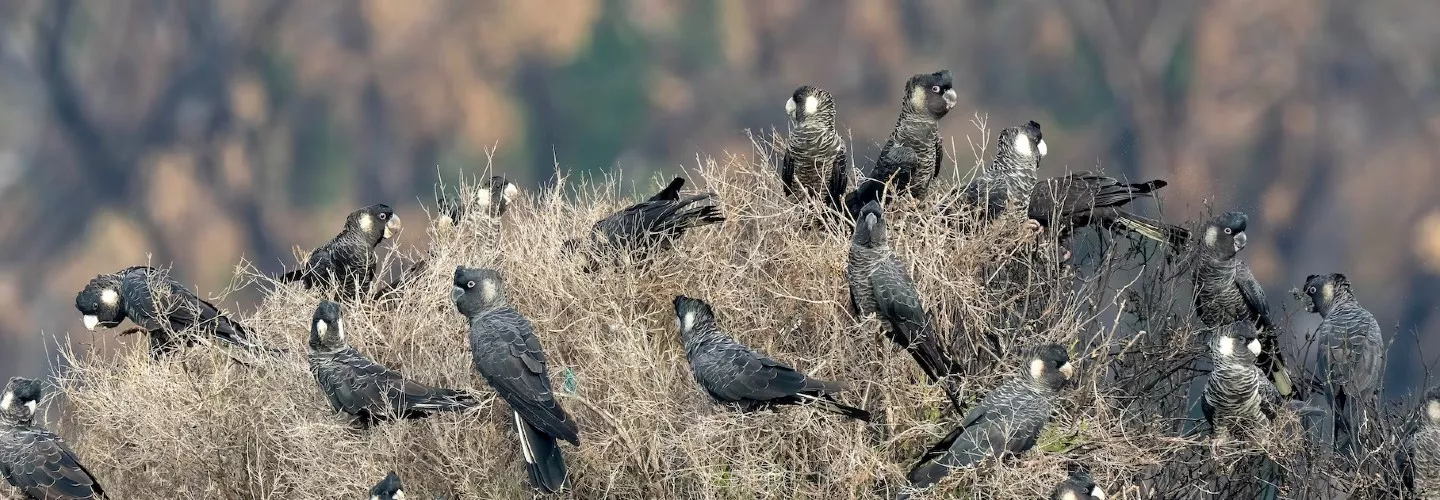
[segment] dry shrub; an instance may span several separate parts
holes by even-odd
[[[699,162],[686,189],[716,191],[729,221],[689,232],[674,249],[644,263],[585,274],[558,251],[564,238],[582,235],[593,221],[632,202],[615,179],[561,185],[516,200],[502,224],[472,218],[424,244],[425,274],[388,301],[345,305],[349,341],[361,352],[421,382],[471,390],[484,402],[478,410],[356,430],[328,407],[307,370],[304,354],[309,317],[322,294],[244,271],[238,284],[270,290],[259,309],[240,318],[263,343],[292,350],[285,358],[236,363],[212,348],[198,346],[156,365],[137,347],[114,357],[74,356],[59,382],[71,405],[66,433],[74,447],[117,498],[358,498],[389,469],[397,470],[414,498],[516,498],[530,495],[509,410],[470,368],[465,322],[449,301],[454,266],[494,266],[504,272],[514,306],[533,321],[548,355],[554,388],[581,426],[581,447],[564,446],[576,498],[892,498],[904,490],[904,474],[920,454],[964,415],[879,333],[879,322],[851,318],[843,273],[850,238],[844,228],[801,229],[820,212],[784,199],[773,171],[776,159],[767,145],[749,154]],[[1084,464],[1114,498],[1196,498],[1257,487],[1246,461],[1263,452],[1286,467],[1285,498],[1344,468],[1300,450],[1292,431],[1248,445],[1182,437],[1205,371],[1202,334],[1190,326],[1184,272],[1148,247],[1105,237],[1079,244],[1073,268],[1055,264],[1053,243],[1036,242],[1013,216],[967,236],[925,205],[900,200],[887,207],[893,246],[912,271],[949,349],[967,369],[959,387],[968,406],[1015,372],[1027,348],[1051,341],[1068,346],[1081,371],[1034,450],[1014,461],[956,473],[925,495],[996,498],[1043,498],[1073,464]],[[871,426],[800,406],[743,414],[712,403],[692,380],[675,328],[671,299],[681,293],[712,302],[722,329],[738,339],[813,376],[850,383],[841,399],[877,414]],[[669,180],[657,177],[636,188],[646,197]]]

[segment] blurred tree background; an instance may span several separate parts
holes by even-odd
[[[1100,165],[1111,174],[1168,179],[1165,214],[1179,220],[1197,218],[1206,202],[1251,213],[1253,238],[1245,256],[1268,289],[1273,307],[1285,305],[1299,332],[1316,324],[1286,293],[1310,274],[1344,271],[1393,339],[1388,387],[1403,390],[1418,384],[1424,363],[1440,353],[1440,199],[1436,149],[1440,147],[1440,2],[1361,4],[1339,0],[1204,1],[782,0],[513,0],[171,1],[0,0],[0,240],[5,250],[0,279],[0,376],[43,373],[57,336],[85,346],[114,344],[113,332],[84,332],[72,297],[93,275],[140,263],[173,264],[179,278],[209,296],[224,291],[242,257],[271,273],[293,263],[292,248],[317,246],[336,232],[345,213],[361,205],[384,201],[413,223],[401,243],[423,246],[420,200],[429,203],[436,178],[482,173],[493,148],[496,169],[529,189],[553,183],[554,172],[600,174],[622,169],[627,180],[673,173],[699,156],[748,152],[745,131],[786,127],[782,104],[796,86],[809,83],[833,91],[860,164],[868,164],[895,120],[903,81],[911,74],[951,68],[962,101],[941,126],[968,170],[972,112],[988,115],[993,130],[1034,118],[1044,125],[1051,153],[1042,166],[1048,175]],[[259,297],[245,289],[228,296],[222,307],[243,312]]]

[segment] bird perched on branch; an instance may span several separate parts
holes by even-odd
[[[1041,432],[1050,419],[1054,402],[1065,385],[1074,375],[1074,368],[1064,347],[1056,344],[1047,344],[1034,350],[1017,374],[986,395],[979,404],[969,410],[959,425],[939,442],[930,448],[908,474],[908,480],[914,488],[926,488],[947,476],[952,469],[971,467],[988,458],[1000,458],[1021,454],[1034,446]]]
[[[334,287],[337,296],[343,300],[356,298],[368,293],[376,271],[377,260],[373,250],[382,240],[390,238],[401,226],[399,219],[388,205],[376,204],[356,210],[349,215],[341,232],[331,240],[312,252],[300,269],[285,273],[281,278],[282,282],[301,281],[307,289],[317,286],[328,289]]]
[[[996,151],[990,165],[982,170],[955,196],[961,206],[983,208],[979,218],[982,223],[992,220],[1008,210],[1024,209],[1036,184],[1039,163],[1048,152],[1040,125],[1034,121],[1029,121],[1023,125],[1008,127],[1001,131],[996,142]],[[948,215],[953,213],[952,207],[947,205],[941,207],[941,213]]]
[[[1210,342],[1210,352],[1213,368],[1203,391],[1201,406],[1207,421],[1215,432],[1226,434],[1237,439],[1250,439],[1261,426],[1273,420],[1280,403],[1280,394],[1254,361],[1262,349],[1261,343],[1245,324],[1233,324],[1218,329]]]
[[[92,331],[99,327],[115,328],[128,317],[136,326],[121,335],[142,331],[148,335],[151,356],[157,358],[180,347],[198,342],[200,335],[211,336],[223,343],[255,352],[279,353],[285,351],[262,347],[254,343],[245,327],[171,278],[168,271],[145,266],[133,266],[112,274],[102,274],[92,279],[76,296],[75,305],[86,328]]]
[[[702,300],[681,295],[674,298],[676,321],[692,372],[699,385],[718,402],[737,404],[744,412],[776,405],[791,405],[809,402],[826,411],[869,422],[870,412],[839,403],[831,395],[844,389],[844,384],[812,378],[783,363],[775,361],[738,342],[720,330],[711,306]]]
[[[1419,498],[1434,498],[1440,494],[1440,387],[1428,389],[1425,394],[1420,413],[1418,425],[1404,440],[1397,458],[1404,487]]]
[[[381,481],[373,486],[370,491],[370,500],[405,500],[406,496],[403,487],[403,483],[394,471],[390,471]]]
[[[945,154],[937,123],[955,106],[958,99],[949,69],[932,73],[912,75],[906,82],[899,118],[886,143],[882,148],[874,166],[866,173],[865,177],[886,183],[898,193],[908,195],[918,199],[923,198],[941,169]]]
[[[482,210],[490,217],[499,217],[503,216],[509,205],[518,193],[518,187],[501,175],[493,175],[482,184],[475,200],[475,208]],[[471,207],[458,197],[437,193],[437,205],[439,213],[437,217],[437,225],[455,226],[462,222],[469,212]]]
[[[1050,500],[1105,500],[1107,496],[1103,489],[1098,486],[1087,471],[1081,469],[1071,471],[1069,477],[1063,482],[1057,485],[1050,496]]]
[[[958,399],[943,379],[959,371],[942,349],[932,320],[925,310],[914,281],[889,246],[886,224],[879,204],[873,201],[862,208],[852,236],[846,272],[851,301],[851,312],[858,317],[874,314],[885,324],[887,336],[896,344],[911,354],[932,383],[940,383],[958,408]]]
[[[1263,289],[1246,264],[1237,257],[1248,241],[1246,233],[1248,218],[1243,212],[1233,211],[1212,218],[1204,227],[1197,254],[1198,261],[1195,267],[1195,312],[1206,328],[1216,328],[1243,321],[1256,327],[1262,350],[1256,361],[1283,397],[1296,396],[1278,341],[1278,332],[1271,318]]]
[[[597,271],[602,259],[617,261],[627,253],[633,260],[641,260],[656,250],[667,250],[689,229],[724,222],[725,218],[716,202],[715,193],[681,195],[680,190],[686,182],[683,177],[675,177],[668,186],[652,197],[607,216],[594,224],[589,236],[589,251],[584,254],[585,260],[584,271],[589,272]],[[568,254],[581,251],[585,242],[580,238],[570,238],[563,243],[562,252]]]
[[[1350,282],[1344,274],[1334,273],[1323,275],[1311,275],[1307,277],[1301,297],[1307,311],[1320,314],[1322,319],[1317,331],[1319,343],[1317,364],[1323,390],[1334,414],[1335,446],[1338,451],[1351,450],[1366,419],[1366,410],[1376,403],[1381,381],[1385,353],[1380,326],[1372,314],[1358,303],[1352,291]]]
[[[567,469],[557,439],[579,446],[578,426],[561,407],[551,389],[546,357],[530,321],[509,305],[503,279],[498,270],[461,267],[455,270],[452,296],[459,312],[467,318],[473,367],[511,408],[531,484],[549,494],[560,490],[566,485]]]
[[[437,188],[435,192],[437,211],[431,230],[431,243],[426,256],[416,261],[394,278],[381,283],[374,294],[375,300],[382,301],[397,296],[400,291],[410,286],[425,275],[430,263],[437,255],[436,242],[441,239],[454,237],[453,230],[469,219],[475,213],[471,209],[471,205],[454,193],[445,192]],[[507,210],[508,206],[519,192],[517,186],[502,176],[496,175],[486,180],[480,187],[474,205],[493,222],[491,228],[498,232],[499,220]],[[492,244],[492,239],[484,244]]]
[[[1166,186],[1166,182],[1159,179],[1143,183],[1123,183],[1114,178],[1088,172],[1077,172],[1069,175],[1047,179],[1033,186],[1028,199],[1027,216],[1033,228],[1050,233],[1056,239],[1067,240],[1073,231],[1098,221],[1101,226],[1113,231],[1128,231],[1168,245],[1173,249],[1183,249],[1189,239],[1189,231],[1183,228],[1133,214],[1119,208],[1138,198],[1151,197],[1155,191]]]
[[[785,106],[791,127],[788,139],[785,143],[780,175],[785,194],[805,199],[820,196],[828,207],[839,211],[848,185],[849,173],[848,157],[845,145],[836,128],[836,110],[833,96],[825,90],[810,86],[801,86],[795,90]]]
[[[428,417],[432,412],[466,410],[479,404],[470,394],[450,389],[430,387],[411,380],[371,360],[346,343],[346,335],[340,305],[330,301],[321,301],[312,317],[309,341],[309,366],[319,388],[335,411],[344,413],[354,418],[365,427],[397,417],[411,419]]]
[[[108,498],[103,488],[61,437],[34,422],[35,411],[43,395],[40,381],[14,376],[9,381],[0,400],[0,474],[29,499],[59,500]]]

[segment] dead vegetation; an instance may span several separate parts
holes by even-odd
[[[530,495],[508,410],[470,369],[464,322],[450,302],[450,276],[457,265],[496,267],[505,274],[515,306],[534,322],[548,355],[554,388],[581,426],[581,447],[564,446],[575,498],[893,498],[904,490],[904,474],[926,448],[956,424],[965,410],[952,408],[939,387],[929,386],[909,356],[890,347],[875,321],[851,318],[843,275],[850,235],[842,228],[799,229],[819,213],[785,199],[770,168],[775,161],[766,145],[748,154],[705,161],[685,172],[691,188],[716,191],[729,221],[688,233],[674,250],[654,256],[647,264],[583,273],[559,252],[563,239],[583,234],[592,222],[632,202],[617,179],[562,185],[518,199],[500,224],[474,217],[424,243],[413,221],[388,252],[408,256],[385,264],[394,271],[422,254],[431,260],[419,280],[383,301],[345,305],[348,341],[370,357],[424,383],[471,390],[484,402],[478,410],[356,430],[327,406],[307,370],[303,354],[309,317],[322,295],[242,270],[235,285],[268,290],[263,304],[238,318],[267,345],[292,350],[289,356],[243,365],[208,347],[191,348],[163,363],[152,363],[140,347],[107,358],[73,354],[58,382],[68,401],[64,435],[116,498],[358,498],[390,469],[399,472],[413,498],[518,498]],[[1258,488],[1253,463],[1261,453],[1283,466],[1287,477],[1281,498],[1327,498],[1312,494],[1330,483],[1372,499],[1392,476],[1377,457],[1358,469],[1302,447],[1293,413],[1284,413],[1275,435],[1252,444],[1214,444],[1206,436],[1183,437],[1200,413],[1193,403],[1206,371],[1202,335],[1188,318],[1189,290],[1181,263],[1139,243],[1091,235],[1068,267],[1056,263],[1053,242],[1038,241],[1013,217],[967,236],[924,205],[901,201],[887,207],[893,246],[912,271],[950,351],[966,368],[959,386],[967,406],[1014,373],[1025,348],[1052,341],[1069,347],[1079,373],[1035,449],[1014,461],[954,473],[927,495],[998,499],[1047,497],[1072,464],[1083,464],[1114,498],[1229,498]],[[840,399],[875,412],[876,422],[865,424],[802,407],[742,414],[712,403],[692,381],[675,328],[671,300],[681,293],[713,303],[727,333],[809,374],[851,384]],[[657,177],[634,187],[646,196],[669,180]],[[1394,450],[1388,437],[1375,451],[1374,458]]]

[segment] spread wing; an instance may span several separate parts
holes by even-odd
[[[472,325],[472,356],[475,367],[503,399],[527,422],[546,434],[578,445],[578,428],[559,405],[550,387],[545,356],[529,321],[512,309],[505,309],[487,314]]]
[[[13,461],[3,465],[8,481],[32,498],[49,499],[75,499],[106,498],[104,491],[93,476],[80,462],[75,454],[57,435],[41,429],[32,429],[18,433],[16,444],[24,451],[12,457]]]

